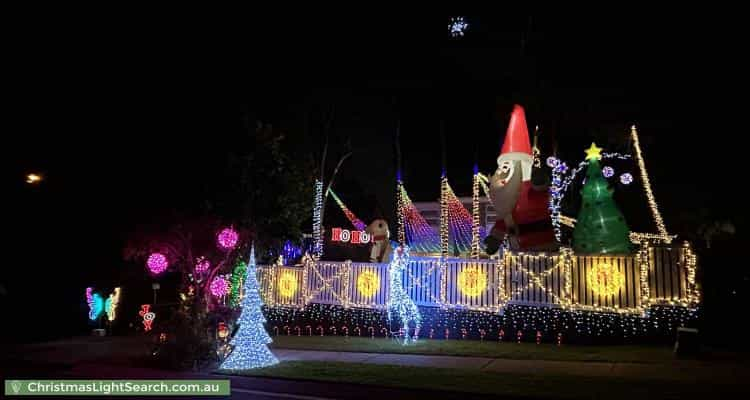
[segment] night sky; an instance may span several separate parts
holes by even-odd
[[[467,16],[470,27],[463,39],[449,38],[446,16],[304,19],[248,17],[247,24],[213,30],[203,26],[153,27],[102,23],[95,27],[71,26],[61,30],[25,27],[7,50],[5,156],[4,185],[10,194],[6,209],[12,263],[6,263],[2,282],[8,293],[6,307],[40,307],[51,298],[58,298],[56,321],[67,321],[83,307],[83,289],[92,282],[105,282],[123,274],[122,245],[129,231],[168,210],[197,208],[223,172],[233,138],[247,134],[246,121],[257,119],[289,131],[301,129],[307,111],[311,136],[295,145],[295,153],[320,152],[322,112],[334,105],[333,144],[351,143],[353,154],[334,186],[353,211],[366,220],[378,215],[392,216],[396,160],[394,148],[396,127],[400,120],[404,178],[412,200],[434,200],[438,197],[442,154],[441,123],[446,138],[447,172],[456,193],[470,195],[472,166],[476,161],[483,172],[492,173],[513,103],[524,105],[530,130],[539,124],[545,156],[556,141],[561,158],[576,164],[593,139],[607,151],[624,151],[629,125],[637,123],[655,192],[669,228],[690,230],[690,218],[703,209],[713,218],[730,218],[740,229],[747,223],[741,189],[742,171],[740,110],[730,95],[741,88],[733,76],[744,67],[734,60],[738,26],[727,21],[657,16],[548,17],[498,13],[491,17]],[[650,220],[644,209],[639,213],[625,213],[630,225],[647,229]],[[38,188],[24,184],[25,173],[39,170],[46,179]],[[639,203],[638,188],[629,188],[628,207]]]

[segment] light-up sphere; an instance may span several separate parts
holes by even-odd
[[[195,269],[197,273],[205,273],[210,267],[210,261],[202,257],[196,262]]]
[[[293,273],[289,271],[285,271],[280,274],[278,281],[278,285],[279,289],[278,293],[283,297],[287,298],[291,298],[295,294],[297,290],[297,281],[296,277]]]
[[[458,276],[458,286],[463,294],[470,297],[476,297],[483,293],[487,286],[487,275],[476,266],[470,266],[463,269]]]
[[[558,166],[560,162],[558,158],[554,157],[551,156],[546,159],[546,165],[551,168],[554,168]]]
[[[225,249],[232,249],[238,244],[239,234],[234,229],[230,228],[224,228],[218,235],[217,239],[220,246]]]
[[[609,166],[605,166],[602,170],[603,175],[605,178],[609,178],[613,176],[615,172],[613,168]]]
[[[379,291],[380,287],[380,280],[379,276],[370,270],[365,270],[360,273],[357,278],[357,288],[361,296],[365,298],[371,298]]]
[[[222,276],[218,276],[213,279],[210,285],[210,290],[212,294],[216,297],[221,297],[225,296],[228,292],[230,286],[228,281]]]
[[[633,180],[633,178],[631,174],[629,173],[622,173],[624,174],[620,175],[620,180],[622,184],[629,185]]]
[[[601,263],[596,265],[595,265],[588,270],[586,276],[588,285],[592,290],[595,293],[602,296],[611,296],[617,294],[624,285],[625,279],[624,275],[613,264]]]
[[[166,256],[160,253],[152,253],[147,260],[147,265],[150,271],[155,274],[159,274],[163,272],[167,269],[168,265],[168,260],[167,262]]]

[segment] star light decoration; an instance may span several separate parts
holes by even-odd
[[[585,150],[586,156],[585,160],[587,161],[592,159],[596,159],[599,160],[603,157],[601,153],[603,149],[596,146],[596,144],[592,142],[592,143],[589,149]]]
[[[453,37],[460,37],[464,36],[465,32],[469,25],[468,24],[463,17],[459,16],[460,17],[452,17],[448,26],[450,35]]]

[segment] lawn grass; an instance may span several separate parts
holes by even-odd
[[[434,340],[424,339],[412,344],[405,346],[389,339],[379,338],[328,336],[281,336],[273,336],[273,348],[352,352],[469,356],[525,360],[583,361],[602,362],[663,363],[674,359],[671,347],[661,346],[638,346],[632,345],[610,346],[594,346],[539,344],[489,341],[463,340]]]
[[[243,375],[372,385],[403,388],[499,395],[510,397],[556,398],[604,398],[608,400],[650,398],[704,398],[719,394],[740,393],[744,388],[738,385],[707,385],[694,382],[683,383],[657,380],[596,377],[507,374],[488,371],[477,371],[421,367],[406,367],[391,365],[378,365],[357,363],[298,361],[287,361],[271,367],[234,373]]]

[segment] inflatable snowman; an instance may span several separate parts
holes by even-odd
[[[498,167],[490,181],[490,194],[497,216],[495,225],[485,240],[487,254],[494,254],[499,248],[504,239],[508,239],[510,248],[514,250],[530,250],[549,249],[554,247],[554,236],[551,225],[549,208],[548,178],[540,168],[534,168],[534,160],[523,108],[515,104],[510,120],[502,148],[497,161]]]

